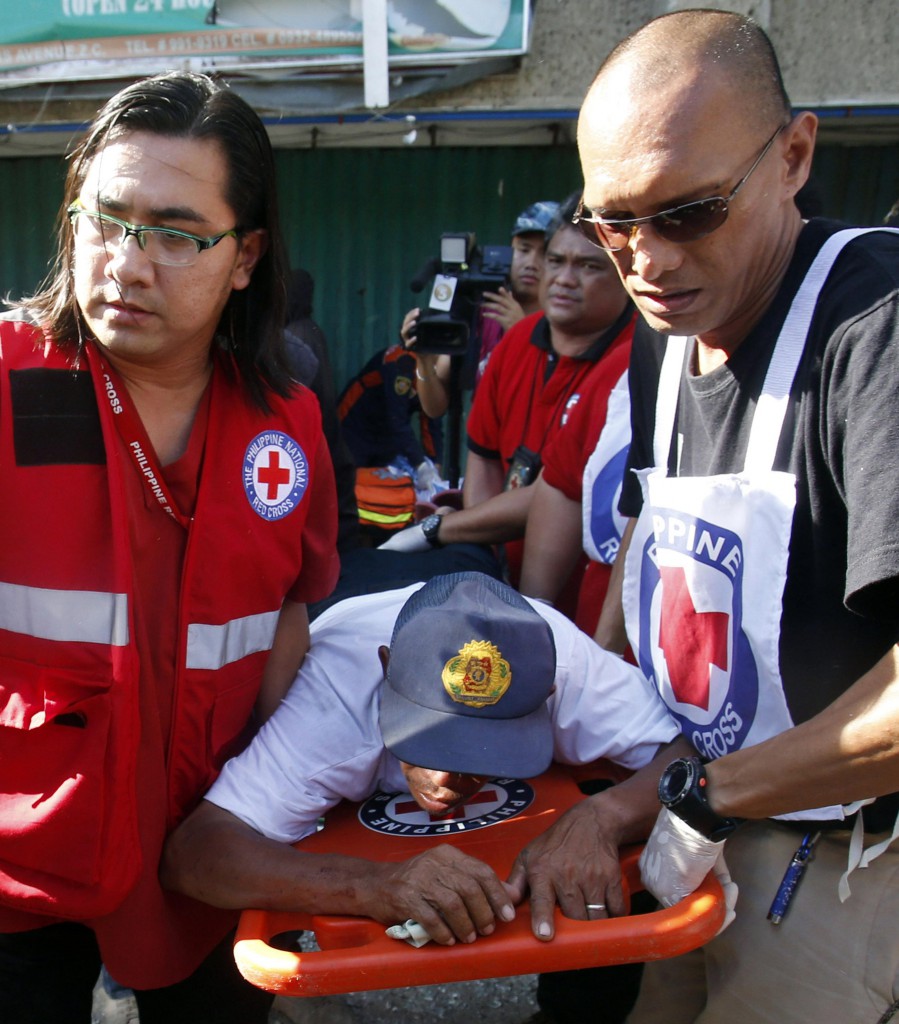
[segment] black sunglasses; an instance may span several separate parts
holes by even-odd
[[[704,237],[724,225],[728,214],[728,206],[761,162],[779,135],[788,126],[784,124],[779,127],[766,143],[747,172],[727,196],[715,196],[683,204],[646,217],[636,218],[606,218],[595,214],[580,201],[572,220],[587,240],[593,244],[608,251],[617,251],[626,248],[640,224],[650,224],[661,238],[676,243],[687,243]]]

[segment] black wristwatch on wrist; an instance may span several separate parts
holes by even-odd
[[[688,825],[707,838],[716,842],[727,838],[744,819],[722,816],[715,812],[709,804],[707,794],[708,781],[703,761],[697,756],[676,759],[667,766],[659,781],[658,792],[661,803]]]
[[[439,514],[434,513],[421,520],[420,525],[423,535],[432,548],[437,548],[441,546],[438,537],[439,530],[443,516]]]

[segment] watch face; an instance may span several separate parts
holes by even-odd
[[[661,802],[667,806],[681,798],[688,787],[692,776],[689,763],[682,759],[678,759],[668,766],[660,779],[659,786],[659,797]]]
[[[437,534],[440,524],[440,516],[436,513],[427,517],[421,521],[421,528],[424,535],[428,540],[432,540]]]
[[[689,826],[707,838],[717,842],[724,839],[734,830],[741,819],[725,817],[714,812],[708,802],[706,790],[706,778],[702,762],[698,757],[678,758],[669,764],[660,778],[658,792],[661,803]]]

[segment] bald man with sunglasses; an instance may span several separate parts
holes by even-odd
[[[859,235],[825,219],[804,222],[794,202],[812,163],[817,120],[810,112],[792,113],[771,43],[754,21],[729,12],[687,10],[655,19],[615,48],[598,73],[582,108],[577,136],[586,185],[576,222],[587,238],[609,254],[645,322],[635,336],[630,373],[633,437],[620,507],[629,520],[621,604],[605,607],[605,626],[623,611],[628,640],[644,672],[681,726],[679,760],[644,771],[647,803],[599,794],[524,853],[521,863],[537,916],[607,844],[658,818],[644,858],[644,879],[669,904],[693,889],[724,848],[739,894],[735,923],[696,955],[648,966],[632,1021],[728,1023],[886,1020],[899,995],[899,854],[893,845],[899,775],[899,445],[899,410],[894,395],[899,366],[899,236],[883,230]],[[614,881],[604,902],[615,908]]]

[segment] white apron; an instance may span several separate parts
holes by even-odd
[[[631,437],[630,408],[627,371],[616,382],[609,396],[605,423],[593,452],[587,462],[583,474],[582,503],[583,548],[591,560],[610,565],[615,561],[625,520],[617,510]]]
[[[669,337],[661,372],[657,402],[653,468],[639,472],[645,502],[626,557],[623,600],[628,635],[643,671],[656,687],[686,736],[703,756],[713,759],[769,738],[793,726],[779,670],[779,636],[795,496],[795,475],[772,469],[790,392],[820,290],[843,245],[867,229],[850,229],[832,235],[819,252],[797,294],[777,341],[753,420],[743,472],[702,477],[668,477],[666,468],[688,338]],[[843,818],[843,808],[836,806],[783,815],[790,818]]]

